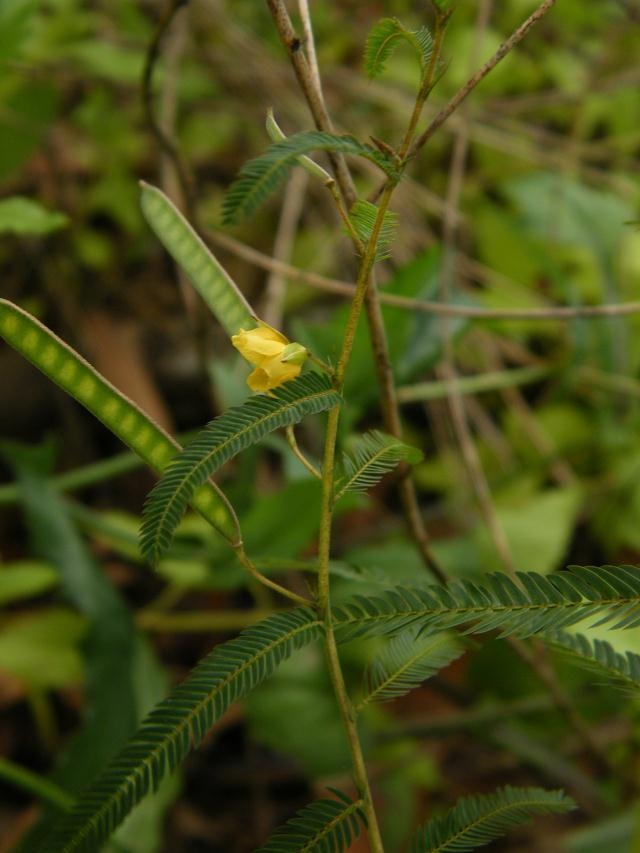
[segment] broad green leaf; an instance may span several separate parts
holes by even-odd
[[[596,253],[600,259],[610,258],[619,245],[625,233],[624,223],[634,216],[635,210],[632,202],[626,200],[609,190],[591,187],[564,174],[553,172],[534,172],[512,181],[504,186],[504,191],[519,209],[522,223],[526,229],[545,240],[558,244],[570,244],[583,246]]]
[[[298,853],[302,851],[322,853],[341,853],[348,850],[353,842],[358,838],[365,820],[361,801],[353,802],[350,798],[338,791],[334,790],[335,798],[319,800],[303,808],[271,837],[256,853]]]
[[[22,51],[23,46],[29,35],[35,11],[39,0],[4,0],[0,5],[0,64],[8,69],[8,63],[16,59]]]
[[[46,841],[42,853],[88,853],[99,848],[135,805],[151,790],[156,790],[166,774],[174,770],[192,749],[198,746],[212,725],[233,702],[247,694],[272,673],[278,665],[294,651],[320,636],[322,626],[312,611],[301,608],[272,616],[241,633],[239,637],[218,646],[202,660],[187,679],[173,689],[167,698],[156,706],[143,722],[139,730],[90,788],[81,795],[75,809],[62,819]]]
[[[344,476],[339,482],[339,489],[336,495],[336,501],[347,491],[365,491],[377,484],[383,476],[403,461],[415,464],[424,457],[421,451],[391,436],[375,430],[360,436],[350,452],[344,454],[343,461]]]
[[[420,828],[411,845],[411,853],[465,853],[476,849],[504,835],[510,830],[530,821],[535,815],[562,814],[575,808],[575,803],[561,791],[549,791],[538,788],[516,788],[507,786],[491,794],[464,797],[448,812],[442,817],[432,819]]]
[[[145,712],[163,696],[166,690],[166,677],[146,642],[136,630],[131,613],[100,567],[95,562],[73,524],[68,504],[55,491],[49,478],[52,465],[52,455],[48,446],[32,449],[12,445],[8,455],[17,472],[17,479],[28,522],[32,550],[57,566],[63,593],[84,616],[88,624],[84,645],[85,694],[84,713],[79,728],[68,741],[53,772],[53,779],[66,790],[74,793],[84,788],[133,732]],[[151,843],[163,819],[162,809],[172,792],[165,790],[162,798],[141,804],[134,820],[144,822],[146,835],[137,839],[134,853],[155,853]],[[25,853],[40,849],[40,842],[49,837],[52,822],[58,815],[54,807],[46,806],[36,824],[22,840],[19,851]],[[48,649],[56,644],[44,636],[36,653],[44,670]]]
[[[135,646],[135,628],[130,611],[91,554],[72,521],[66,504],[47,480],[52,464],[51,446],[29,448],[15,445],[7,448],[6,455],[16,473],[33,553],[55,565],[59,573],[62,591],[65,597],[89,623],[85,646],[86,676],[85,717],[84,724],[72,739],[56,772],[55,779],[72,793],[82,788],[114,753],[135,728],[137,715],[131,669]]]
[[[612,628],[631,628],[640,624],[640,569],[629,566],[603,566],[599,567],[574,567],[570,570],[546,576],[533,573],[516,573],[518,585],[505,574],[497,573],[483,577],[482,584],[471,581],[458,581],[446,587],[396,588],[376,596],[357,596],[334,609],[334,624],[342,640],[360,636],[395,633],[411,625],[430,633],[465,625],[468,633],[479,633],[499,629],[502,636],[526,637],[537,633],[562,629],[585,619],[595,620],[598,625],[608,624]]]
[[[573,486],[537,491],[527,488],[522,497],[510,493],[496,500],[497,515],[505,533],[514,562],[521,571],[535,571],[546,575],[561,565],[569,547],[583,500],[581,488]],[[484,526],[479,526],[474,532],[473,541],[483,568],[490,570],[496,559],[495,546]]]
[[[271,145],[264,154],[246,163],[241,169],[238,177],[229,189],[223,205],[223,221],[229,224],[250,216],[283,182],[290,168],[295,165],[298,158],[313,151],[327,151],[364,157],[377,165],[388,175],[398,177],[395,162],[372,146],[361,143],[351,136],[340,136],[318,131],[311,131],[295,134]]]
[[[417,54],[423,74],[428,66],[432,54],[433,44],[433,39],[429,30],[425,27],[415,30],[407,29],[397,18],[383,18],[376,23],[370,32],[365,46],[364,63],[365,71],[370,78],[378,77],[383,73],[387,62],[394,50],[403,42],[409,44]]]
[[[0,180],[5,179],[20,168],[38,146],[53,123],[60,99],[60,87],[53,80],[49,81],[38,79],[37,82],[26,82],[18,87],[14,87],[10,96],[1,102],[0,121]]]
[[[242,328],[252,328],[257,321],[251,307],[236,285],[191,226],[167,197],[158,189],[142,182],[141,204],[145,218],[167,250],[187,274],[196,289],[228,334],[234,335]]]
[[[288,756],[309,778],[320,779],[335,776],[349,763],[349,744],[326,667],[323,650],[319,643],[312,643],[295,653],[263,684],[243,702],[252,739],[280,755]],[[363,741],[367,740],[366,728],[362,726],[359,733]]]
[[[62,213],[50,211],[38,202],[30,198],[19,196],[14,196],[0,201],[0,234],[7,233],[29,236],[41,236],[64,227],[69,223],[68,217]]]
[[[284,384],[267,395],[263,394],[249,398],[243,405],[231,408],[209,423],[196,439],[169,465],[163,477],[149,495],[145,507],[141,532],[141,547],[146,558],[155,564],[169,546],[174,532],[195,489],[207,480],[224,463],[274,430],[300,421],[306,415],[321,412],[340,404],[340,397],[324,374],[310,373]]]
[[[7,564],[0,564],[0,606],[15,601],[36,596],[48,591],[59,584],[59,572],[50,564],[33,560],[23,560],[18,562]]]
[[[638,843],[640,827],[638,817],[637,802],[632,807],[619,814],[580,827],[569,833],[563,838],[564,844],[564,853],[601,853],[606,850],[610,853],[627,853],[638,850]]]
[[[15,349],[98,418],[154,470],[162,472],[170,461],[181,447],[130,400],[113,386],[70,347],[28,313],[7,300],[0,299],[0,336]],[[193,496],[193,505],[230,543],[237,541],[239,534],[234,513],[219,489],[212,484],[205,484]]]
[[[79,684],[83,677],[83,667],[80,644],[87,631],[87,620],[73,611],[56,608],[17,617],[0,626],[0,669],[10,673],[24,683],[27,688],[55,689]]]

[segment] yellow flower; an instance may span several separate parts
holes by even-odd
[[[307,356],[306,348],[297,343],[290,343],[284,335],[266,324],[262,323],[256,328],[249,331],[242,329],[230,339],[232,344],[255,369],[246,380],[251,390],[259,392],[267,392],[280,385],[297,377]]]

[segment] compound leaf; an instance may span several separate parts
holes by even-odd
[[[298,158],[313,151],[321,150],[364,157],[377,165],[387,174],[396,175],[396,166],[392,158],[372,146],[361,143],[351,136],[341,136],[319,131],[310,131],[292,135],[271,145],[264,154],[247,162],[240,171],[239,175],[228,190],[223,206],[223,222],[230,224],[250,215],[279,187]]]
[[[578,665],[599,677],[603,681],[612,682],[636,695],[640,689],[640,655],[630,651],[623,653],[617,652],[609,642],[599,639],[591,640],[581,634],[558,631],[543,635],[544,640]]]
[[[375,430],[361,435],[350,453],[344,453],[343,464],[344,475],[339,484],[339,489],[336,495],[336,499],[340,497],[347,491],[364,491],[376,485],[385,474],[395,468],[397,464],[403,461],[415,464],[424,457],[421,451],[404,443],[394,437]]]
[[[463,853],[477,849],[504,835],[511,829],[526,823],[535,815],[564,813],[575,808],[575,803],[561,791],[549,791],[538,788],[518,788],[507,786],[487,795],[474,795],[460,799],[454,807],[443,816],[429,821],[418,830],[410,849],[411,853]]]
[[[167,468],[165,474],[150,493],[145,506],[141,531],[141,549],[144,556],[154,565],[170,545],[174,532],[193,493],[202,484],[224,463],[274,430],[298,422],[306,415],[321,412],[339,404],[341,398],[324,375],[310,373],[284,384],[269,394],[262,394],[248,399],[240,406],[232,407],[209,423],[200,433]]]
[[[429,30],[425,27],[415,30],[409,30],[397,18],[383,18],[376,23],[370,32],[365,46],[364,63],[365,70],[368,76],[373,79],[383,73],[387,62],[391,55],[401,42],[406,42],[414,49],[418,57],[423,75],[431,58],[433,47],[433,39]]]
[[[150,790],[156,791],[167,773],[173,771],[192,749],[198,746],[209,729],[234,701],[246,695],[269,676],[282,661],[320,635],[322,627],[313,611],[305,607],[271,616],[241,633],[237,638],[218,646],[200,662],[187,679],[176,687],[144,720],[137,732],[88,790],[81,795],[73,811],[62,819],[45,844],[42,853],[90,853],[100,848],[115,829]]]
[[[385,649],[372,661],[365,674],[368,692],[359,704],[359,709],[371,702],[391,700],[407,693],[457,658],[463,653],[464,647],[458,638],[450,634],[422,635],[417,627],[409,627],[392,638]]]
[[[361,826],[365,822],[361,801],[354,802],[341,792],[331,789],[338,799],[322,799],[303,808],[271,837],[256,853],[324,853],[340,853],[347,850],[360,834]]]
[[[466,633],[479,633],[499,629],[502,636],[528,637],[534,634],[562,629],[587,618],[596,619],[596,625],[609,624],[610,628],[630,628],[640,624],[640,569],[629,566],[604,566],[600,567],[577,567],[547,576],[534,573],[517,573],[514,580],[501,572],[484,576],[482,585],[468,580],[454,582],[445,588],[433,585],[419,588],[396,588],[375,596],[357,596],[334,608],[334,624],[343,641],[359,636],[392,634],[414,625],[422,632],[434,633],[465,625]]]

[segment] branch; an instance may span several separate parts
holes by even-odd
[[[175,170],[185,198],[185,205],[188,218],[193,221],[194,202],[192,181],[188,168],[182,159],[174,142],[161,126],[155,115],[153,100],[153,77],[160,54],[160,46],[175,17],[182,7],[186,6],[189,0],[170,0],[169,4],[160,19],[147,50],[142,79],[141,90],[144,113],[147,123],[161,148],[174,165]]]
[[[598,318],[640,314],[640,301],[594,306],[558,306],[542,308],[487,309],[480,307],[421,300],[381,292],[377,295],[383,304],[407,310],[434,314],[438,316],[458,317],[491,321],[525,320],[530,321],[549,321]],[[352,283],[304,270],[273,258],[225,234],[208,231],[205,235],[208,241],[257,266],[297,280],[317,289],[349,298],[353,297],[356,289]],[[465,259],[458,259],[459,264],[466,264]]]
[[[407,155],[407,159],[414,158],[424,145],[478,85],[514,48],[527,34],[532,27],[555,5],[556,0],[545,0],[537,10],[501,45],[493,56],[480,68],[440,111],[423,132],[415,141]]]

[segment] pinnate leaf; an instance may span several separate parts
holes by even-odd
[[[403,461],[415,464],[424,457],[421,451],[404,443],[394,437],[375,430],[360,436],[351,451],[343,456],[343,474],[336,497],[340,497],[347,491],[364,491],[376,485],[384,475]]]
[[[274,430],[297,422],[307,415],[324,411],[340,403],[340,397],[326,377],[317,373],[310,373],[284,384],[267,395],[263,394],[251,397],[240,406],[231,408],[209,423],[194,440],[167,468],[164,475],[149,495],[145,506],[141,531],[141,549],[144,556],[154,565],[169,547],[175,530],[192,495],[221,465]]]
[[[364,819],[361,801],[354,802],[340,791],[332,790],[337,799],[322,799],[311,804],[301,810],[272,836],[256,853],[323,853],[340,853],[349,849],[351,845],[359,836]]]
[[[279,664],[294,652],[320,636],[322,626],[311,609],[299,608],[272,616],[244,631],[235,639],[218,646],[200,662],[188,678],[176,687],[145,719],[137,732],[88,790],[82,794],[72,812],[62,819],[48,839],[41,853],[91,853],[98,850],[116,828],[149,791],[155,791],[167,773],[173,771],[192,749],[198,746],[209,729],[231,704],[251,691],[271,674]]]
[[[396,166],[392,158],[372,146],[361,143],[352,136],[341,136],[319,131],[311,131],[295,134],[270,146],[264,154],[246,163],[241,169],[238,177],[230,187],[223,205],[223,222],[230,224],[249,216],[279,187],[298,158],[313,151],[327,151],[364,157],[379,166],[387,174],[396,176]]]
[[[506,834],[509,830],[528,822],[534,815],[553,814],[562,814],[575,808],[575,803],[561,791],[549,791],[538,788],[518,788],[507,786],[489,795],[474,795],[460,799],[456,805],[442,817],[433,819],[420,828],[414,839],[410,849],[411,853],[463,853],[477,849]]]
[[[425,27],[415,30],[409,30],[397,18],[383,18],[375,24],[368,36],[365,49],[364,62],[365,71],[370,78],[374,78],[383,73],[387,62],[391,55],[401,42],[406,42],[414,49],[418,57],[423,73],[428,65],[433,49],[433,39],[429,30]]]

